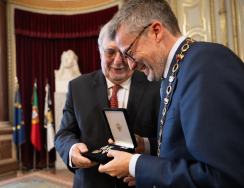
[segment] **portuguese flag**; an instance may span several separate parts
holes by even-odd
[[[31,135],[31,141],[35,148],[39,151],[41,150],[41,140],[40,135],[39,118],[38,104],[37,91],[37,86],[35,81],[34,88],[33,98],[32,111],[32,118]]]

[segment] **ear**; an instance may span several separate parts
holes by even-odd
[[[150,27],[149,33],[154,40],[156,40],[156,42],[160,42],[162,40],[164,32],[163,33],[164,29],[163,31],[164,28],[162,24],[160,24],[162,23],[158,21],[154,21]]]

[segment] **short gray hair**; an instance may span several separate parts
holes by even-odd
[[[108,27],[110,23],[110,21],[103,26],[101,28],[99,35],[98,41],[99,51],[103,43],[104,39],[108,39]]]
[[[168,3],[164,0],[129,0],[114,16],[110,22],[111,22],[108,29],[109,40],[114,40],[117,31],[122,24],[125,28],[126,33],[134,34],[135,35],[139,33],[145,26],[156,21],[162,22],[162,25],[170,31],[172,35],[176,36],[181,33],[178,24],[178,22],[175,16]]]

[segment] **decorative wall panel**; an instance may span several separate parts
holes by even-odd
[[[176,2],[178,2],[177,9],[178,7],[178,18],[180,26],[181,31],[184,36],[192,37],[198,41],[212,41],[211,30],[210,0],[181,0]]]
[[[13,142],[13,135],[11,134],[9,135],[1,135],[0,138],[0,165],[5,164],[12,163],[10,162],[15,162],[16,160],[16,154],[15,147],[16,147]]]
[[[12,153],[10,147],[11,149],[12,144],[12,140],[2,140],[4,141],[0,141],[0,160],[11,159],[12,157]]]

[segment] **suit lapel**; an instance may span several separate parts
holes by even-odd
[[[163,104],[164,107],[164,99],[167,95],[166,91],[168,86],[169,86],[169,78],[172,74],[172,69],[174,65],[175,65],[177,61],[176,59],[176,55],[181,53],[181,47],[186,43],[185,39],[180,45],[177,50],[173,57],[173,59],[170,66],[165,83],[163,92],[163,96],[161,104],[161,108]],[[175,72],[174,76],[175,78],[171,86],[172,88],[172,90],[169,96],[169,104],[167,106],[167,111],[170,106],[173,94],[175,90],[175,88],[177,84],[178,80],[177,76],[181,66],[182,62],[184,59],[179,62],[179,67],[177,71]],[[162,110],[164,109],[160,109],[160,113],[161,111]],[[160,114],[161,116],[162,118],[162,114]]]
[[[110,107],[108,97],[107,89],[107,85],[105,77],[102,72],[101,70],[99,75],[98,73],[98,76],[94,79],[93,83],[93,87],[94,91],[98,104],[102,110],[103,107],[104,108],[108,108]]]
[[[146,86],[146,82],[143,82],[143,78],[141,74],[137,71],[136,71],[133,73],[132,80],[130,88],[129,97],[127,107],[127,109],[130,121],[131,126],[133,127],[134,122],[136,115],[137,112],[141,102],[144,91]]]

